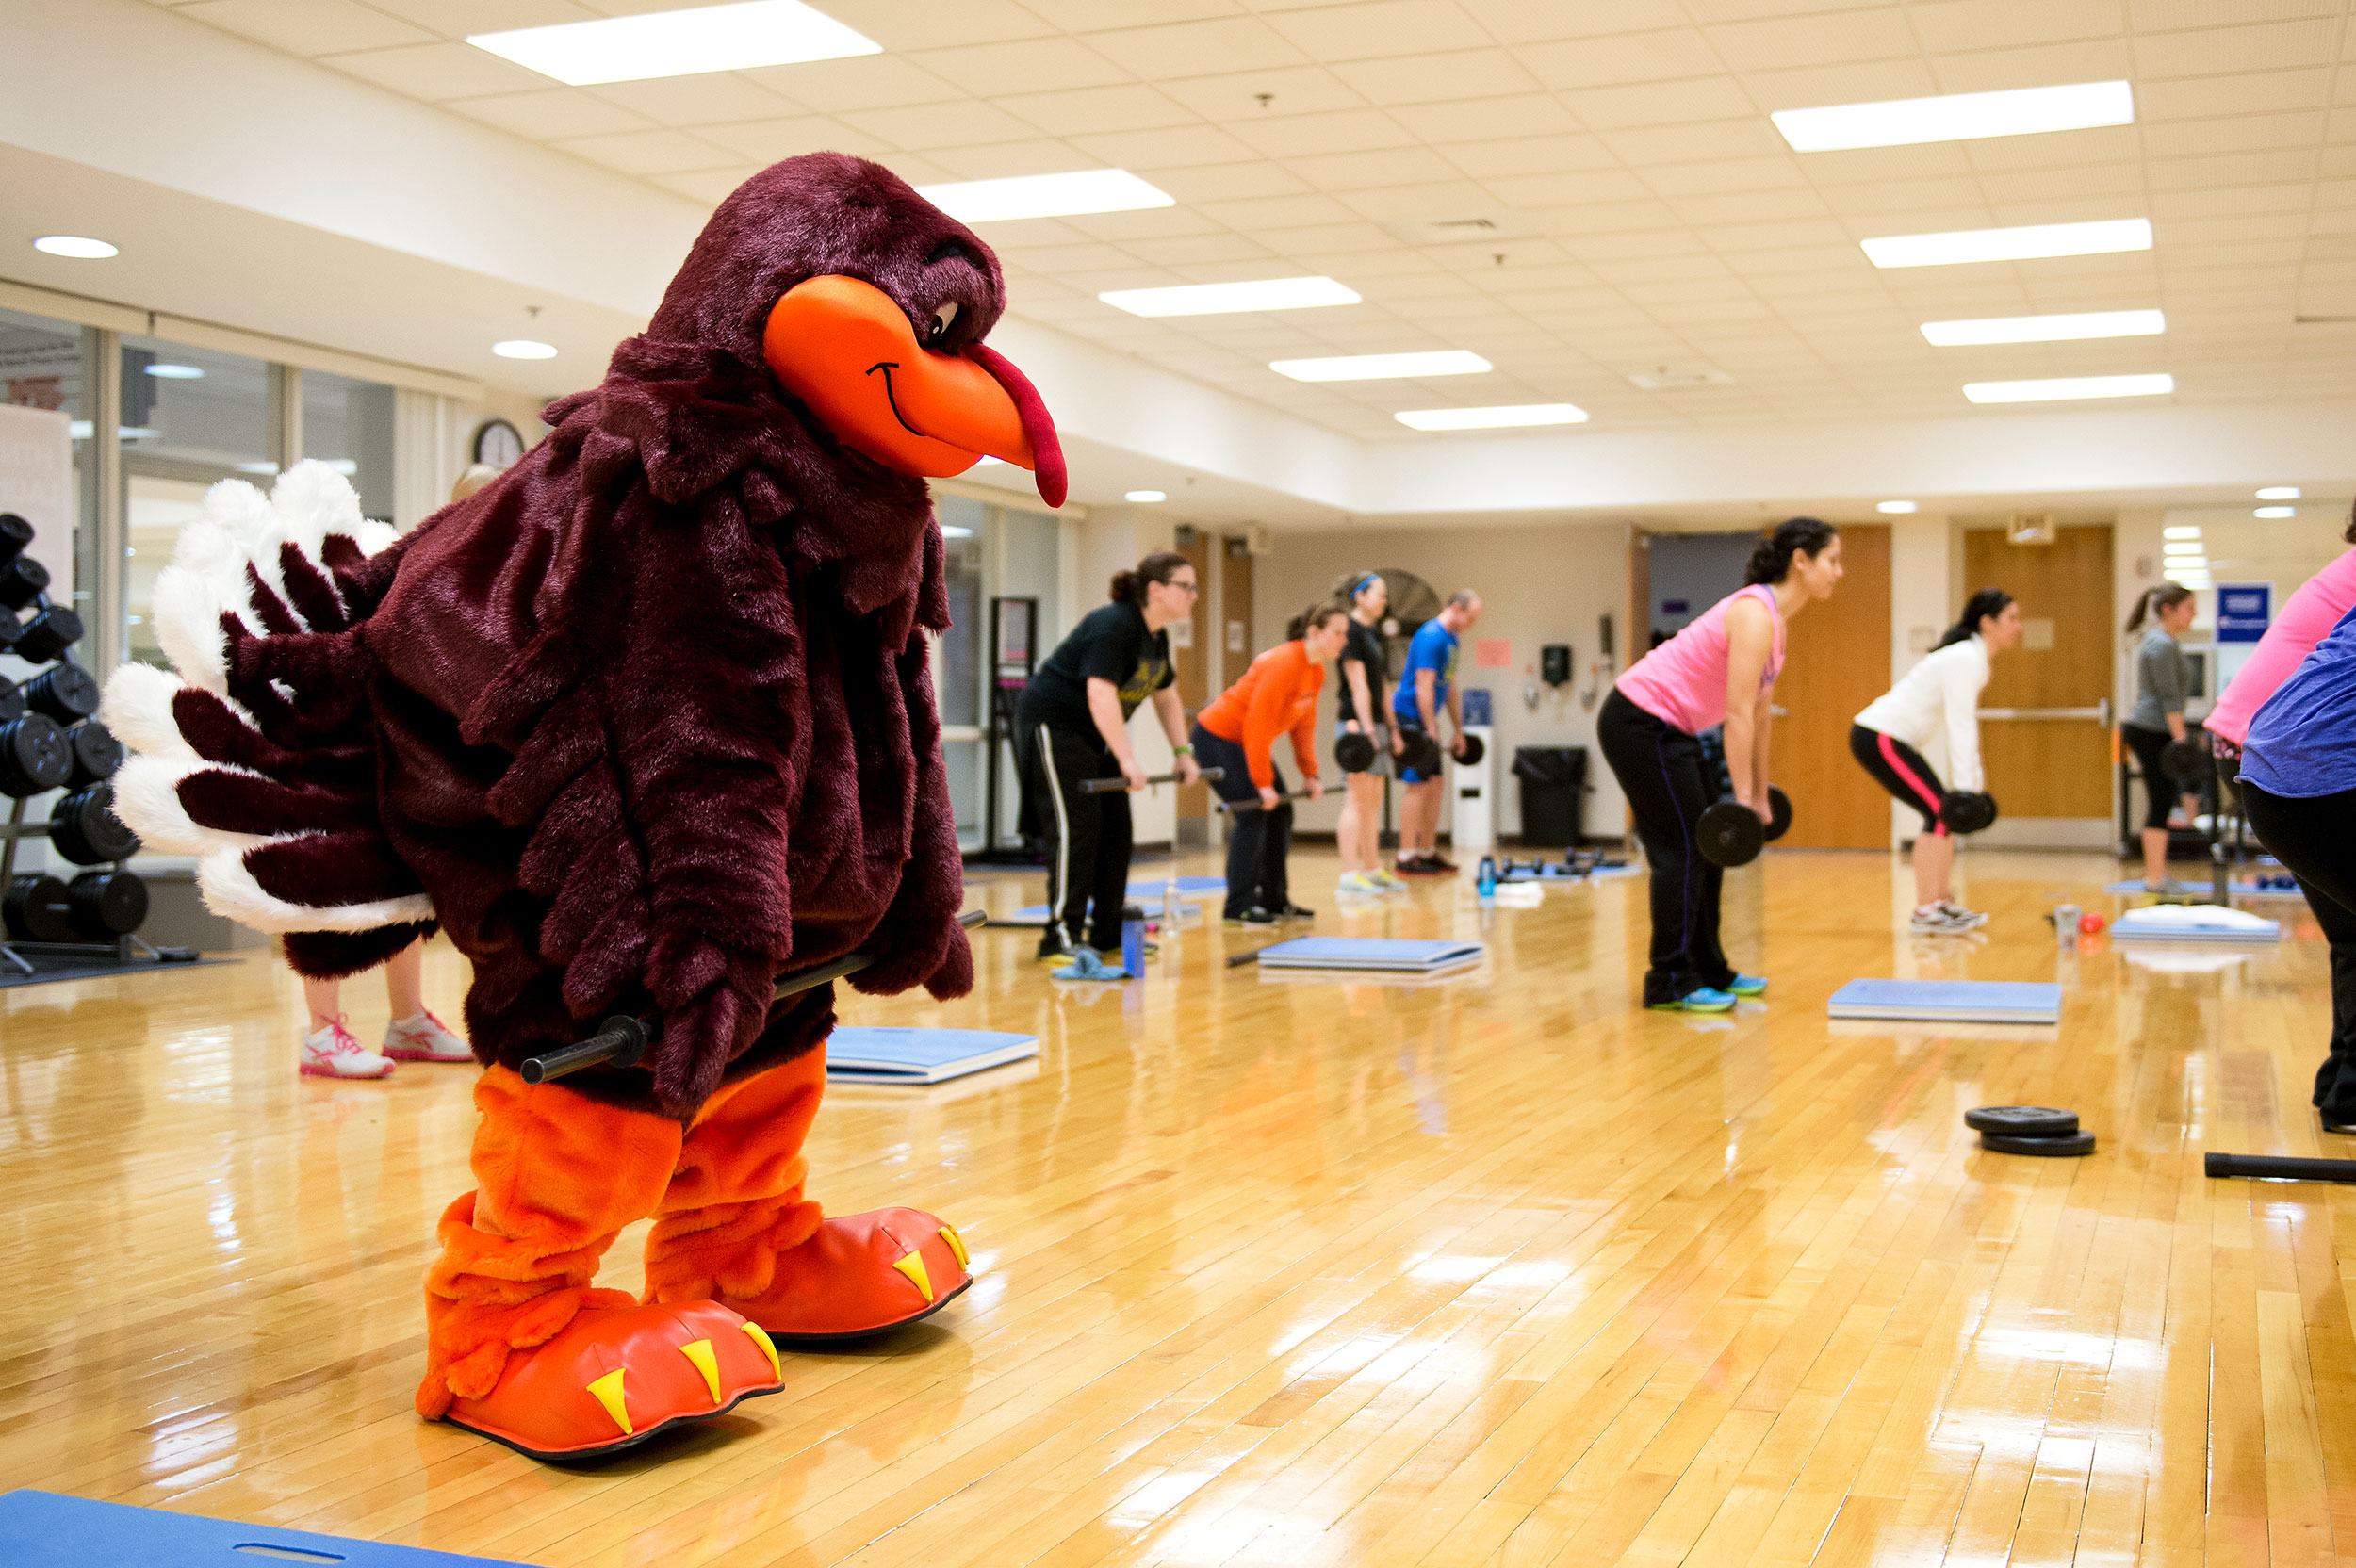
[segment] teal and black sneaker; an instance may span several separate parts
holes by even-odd
[[[1763,995],[1768,987],[1768,982],[1764,977],[1738,974],[1726,988],[1735,997],[1755,997]]]
[[[1645,1004],[1648,1010],[1714,1013],[1732,1010],[1736,997],[1726,991],[1705,987],[1699,988],[1680,998],[1663,1002]]]

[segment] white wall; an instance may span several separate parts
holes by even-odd
[[[1580,703],[1597,658],[1597,617],[1614,616],[1620,669],[1629,657],[1631,628],[1627,609],[1628,530],[1617,523],[1517,527],[1445,525],[1425,530],[1282,531],[1255,577],[1255,653],[1279,642],[1288,618],[1326,592],[1341,573],[1379,567],[1411,571],[1445,595],[1468,586],[1483,596],[1484,615],[1466,634],[1459,668],[1460,685],[1491,690],[1496,724],[1496,830],[1508,836],[1520,830],[1519,787],[1509,774],[1513,748],[1520,745],[1576,745],[1587,747],[1589,786],[1583,821],[1589,834],[1617,838],[1624,828],[1624,801],[1595,743],[1594,709]],[[1534,711],[1523,702],[1524,683],[1533,676],[1541,645],[1565,642],[1574,647],[1576,679],[1558,693],[1546,686]],[[1338,795],[1296,807],[1298,825],[1304,831],[1331,832],[1339,809]],[[1319,717],[1320,767],[1332,780],[1340,776],[1331,759],[1334,681],[1330,674]],[[1479,641],[1501,638],[1511,640],[1512,666],[1486,670],[1476,664]],[[1595,682],[1596,707],[1610,688],[1608,675]],[[1287,760],[1288,746],[1279,743],[1278,760]]]

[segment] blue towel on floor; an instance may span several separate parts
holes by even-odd
[[[1120,981],[1131,978],[1124,967],[1107,966],[1093,949],[1082,947],[1071,967],[1051,972],[1051,978],[1061,981]]]

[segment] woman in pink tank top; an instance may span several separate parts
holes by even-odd
[[[1724,753],[1738,801],[1766,818],[1773,689],[1785,657],[1787,622],[1809,602],[1829,596],[1841,575],[1839,531],[1817,518],[1792,518],[1761,540],[1746,566],[1746,583],[1623,673],[1597,716],[1598,743],[1628,798],[1650,868],[1652,938],[1644,997],[1648,1008],[1728,1011],[1738,996],[1763,993],[1765,980],[1738,973],[1725,958],[1718,935],[1722,869],[1701,857],[1696,842],[1699,816],[1719,798],[1713,770],[1706,767],[1698,732],[1724,724]]]

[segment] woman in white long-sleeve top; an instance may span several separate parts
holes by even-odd
[[[1992,656],[2018,642],[2021,624],[2018,603],[2004,591],[1987,587],[1972,595],[1959,620],[1893,688],[1857,715],[1850,736],[1852,755],[1890,794],[1922,814],[1923,826],[1913,841],[1912,859],[1917,902],[1909,924],[1915,932],[1961,935],[1986,923],[1987,915],[1963,908],[1953,899],[1954,840],[1939,814],[1947,788],[1918,750],[1943,732],[1954,790],[1975,792],[1984,789],[1976,710],[1980,693],[1989,678]]]

